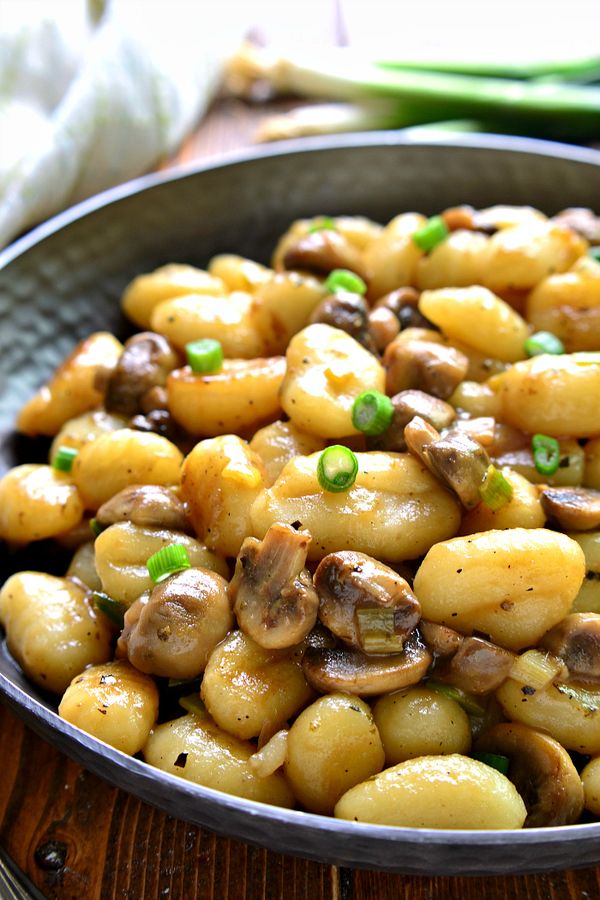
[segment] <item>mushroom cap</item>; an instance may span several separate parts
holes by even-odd
[[[357,551],[338,551],[323,557],[315,572],[314,582],[320,601],[319,618],[333,633],[352,648],[365,649],[358,611],[376,608],[393,610],[393,636],[396,640],[393,649],[401,649],[403,642],[414,629],[420,620],[420,604],[406,581],[392,569],[372,557]]]
[[[569,671],[571,678],[580,681],[600,682],[600,614],[589,612],[569,614],[559,623],[545,634],[540,642],[542,646],[563,659]]]
[[[568,753],[560,743],[548,735],[520,723],[503,723],[493,726],[478,737],[475,750],[506,755],[510,761],[508,776],[522,796],[528,811],[524,827],[540,827],[571,824],[577,821],[583,809],[584,795],[581,779]]]
[[[118,522],[127,521],[143,527],[162,527],[185,532],[190,531],[184,504],[171,489],[158,485],[142,484],[128,486],[104,503],[96,512],[96,520],[102,525],[107,526]]]

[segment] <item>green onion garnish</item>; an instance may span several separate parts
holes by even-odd
[[[60,446],[53,457],[52,462],[52,467],[57,470],[66,472],[70,472],[75,458],[78,454],[78,450],[76,448],[65,446]]]
[[[357,430],[370,436],[380,435],[388,429],[393,417],[393,405],[391,400],[387,395],[375,390],[362,392],[355,400],[352,409],[352,423]]]
[[[119,601],[102,592],[93,592],[92,597],[93,605],[99,611],[108,619],[122,631],[124,624],[124,617],[127,607]]]
[[[528,357],[546,354],[559,355],[565,352],[564,344],[552,332],[540,331],[527,338],[524,344],[524,350]]]
[[[499,754],[483,752],[471,752],[471,757],[495,769],[504,775],[508,775],[510,760],[507,756]]]
[[[101,524],[95,517],[89,520],[89,525],[90,529],[95,538],[104,531],[108,526]]]
[[[456,702],[468,713],[474,716],[481,717],[485,716],[485,709],[474,696],[459,688],[448,684],[431,679],[426,681],[426,686]]]
[[[330,293],[334,294],[340,291],[345,291],[361,295],[366,293],[367,287],[362,278],[352,271],[344,269],[335,269],[331,271],[324,284],[325,289]]]
[[[207,710],[198,693],[180,697],[178,701],[180,706],[188,712],[203,717],[207,717]]]
[[[355,481],[358,470],[358,460],[354,453],[348,448],[342,445],[333,445],[322,452],[319,458],[317,468],[317,477],[321,487],[330,492],[341,492],[350,488]]]
[[[312,223],[308,230],[309,234],[317,232],[323,230],[336,230],[336,225],[333,219],[325,216],[320,218],[316,221]]]
[[[186,547],[181,544],[171,544],[162,548],[150,557],[147,561],[147,569],[153,581],[157,584],[161,582],[171,575],[191,567],[191,564]]]
[[[542,434],[534,434],[531,441],[534,462],[536,470],[543,475],[552,476],[557,470],[560,463],[560,448],[558,440],[556,438]]]
[[[356,609],[356,619],[359,641],[363,650],[368,653],[402,653],[405,635],[396,633],[396,615],[397,611],[401,619],[402,613],[391,607],[369,607]]]
[[[600,263],[600,245],[596,246],[591,246],[588,250],[588,256],[594,260]]]
[[[203,374],[215,372],[222,368],[224,356],[222,347],[219,341],[208,338],[204,338],[188,343],[185,347],[188,364],[191,368],[193,372]]]
[[[448,236],[449,230],[441,216],[434,216],[429,218],[426,224],[412,234],[412,239],[416,246],[423,251],[428,252],[432,250]]]
[[[494,511],[498,510],[511,500],[513,491],[511,485],[500,471],[491,463],[487,469],[481,485],[479,489],[479,493],[482,500],[488,507]]]

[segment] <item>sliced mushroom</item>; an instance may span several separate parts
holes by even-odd
[[[485,694],[497,689],[508,676],[515,659],[515,654],[488,641],[477,637],[465,637],[453,657],[435,669],[435,677],[472,694]]]
[[[143,332],[133,336],[127,341],[116,367],[111,375],[106,388],[105,405],[107,410],[120,413],[127,416],[132,416],[140,412],[142,399],[154,386],[165,386],[169,372],[179,366],[179,359],[167,340],[161,335],[150,332]]]
[[[397,336],[400,330],[400,324],[398,319],[390,309],[383,306],[369,311],[368,316],[368,328],[373,342],[378,352],[383,353],[388,344]]]
[[[398,452],[406,451],[406,442],[404,436],[405,426],[417,415],[431,425],[438,431],[449,426],[456,417],[456,412],[451,405],[438,398],[419,390],[402,391],[391,398],[393,409],[393,418],[388,428],[382,435],[368,439],[368,448]]]
[[[407,582],[392,569],[368,555],[355,551],[340,551],[329,554],[322,559],[315,572],[314,582],[320,601],[319,618],[333,633],[351,647],[379,653],[396,653],[402,650],[405,640],[413,631],[420,619],[420,605]]]
[[[434,655],[434,661],[438,658],[443,659],[454,655],[458,650],[461,644],[465,639],[463,635],[447,626],[420,619],[419,627],[422,637],[427,646],[431,649]]]
[[[431,471],[455,492],[466,509],[472,509],[481,502],[480,487],[491,462],[485,449],[476,441],[465,434],[457,433],[443,437],[429,424],[419,417],[415,417],[406,427],[404,434],[408,449],[419,457]]]
[[[311,686],[322,693],[340,691],[363,696],[372,696],[389,692],[418,683],[425,675],[432,661],[432,654],[421,641],[417,629],[406,642],[402,653],[382,656],[370,656],[358,650],[307,648],[303,656],[302,665],[305,677]]]
[[[405,286],[390,292],[377,300],[373,310],[387,309],[393,312],[399,324],[401,330],[414,327],[423,329],[438,330],[436,326],[427,319],[418,309],[418,305],[420,294],[414,287]]]
[[[469,362],[464,354],[452,347],[424,340],[395,340],[388,345],[383,356],[383,363],[386,370],[386,391],[390,396],[405,390],[417,388],[442,399],[447,399],[467,374]]]
[[[568,668],[570,677],[575,680],[600,682],[600,614],[589,612],[569,614],[557,625],[545,634],[540,643],[545,648],[561,658]]]
[[[317,619],[319,600],[305,563],[311,538],[307,532],[299,532],[289,525],[277,523],[270,527],[262,541],[252,537],[246,538],[239,553],[233,578],[230,585],[230,594],[240,629],[262,647],[269,649],[287,648],[299,643],[309,634]]]
[[[543,509],[546,515],[566,530],[587,531],[600,527],[600,491],[589,488],[567,487],[552,487],[542,491],[540,498]]]
[[[286,270],[293,270],[297,269],[322,276],[327,275],[333,270],[340,268],[350,270],[364,278],[364,268],[360,252],[350,244],[346,238],[337,231],[328,229],[320,229],[304,236],[286,250],[283,259],[283,265]]]
[[[479,752],[500,754],[508,757],[510,761],[508,776],[522,796],[528,812],[524,827],[543,827],[576,823],[582,811],[584,799],[582,782],[569,755],[559,742],[548,735],[537,731],[519,723],[499,723],[480,735],[474,747]]]
[[[204,568],[189,568],[172,576],[155,586],[146,603],[135,602],[125,614],[125,625],[118,642],[119,655],[127,657],[132,664],[142,672],[156,676],[190,680],[203,673],[213,648],[224,639],[234,623],[228,596],[227,581],[216,573]]]
[[[107,526],[120,522],[127,521],[139,526],[162,527],[184,532],[190,530],[183,503],[171,489],[157,485],[145,484],[129,486],[118,493],[100,507],[95,518],[100,525]]]
[[[347,291],[341,291],[333,295],[326,297],[314,310],[310,317],[310,324],[323,323],[343,330],[372,352],[375,353],[377,349],[369,330],[369,307],[361,295]]]

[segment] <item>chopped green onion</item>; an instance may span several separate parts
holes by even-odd
[[[352,423],[357,430],[370,436],[380,435],[388,429],[393,417],[393,405],[391,400],[387,395],[375,390],[371,390],[361,393],[355,400],[352,409]]]
[[[52,461],[52,467],[57,470],[66,472],[70,472],[75,458],[78,454],[78,450],[76,448],[65,446],[60,446],[54,455]]]
[[[185,546],[181,544],[171,544],[162,548],[150,557],[147,561],[147,569],[153,581],[157,584],[161,582],[171,575],[191,567],[191,563]]]
[[[559,355],[565,352],[564,346],[560,339],[550,332],[544,331],[540,331],[527,338],[524,344],[524,350],[528,357],[546,354]]]
[[[218,371],[222,367],[224,356],[222,347],[219,341],[208,338],[204,338],[188,343],[185,347],[188,364],[195,373],[204,374]]]
[[[119,601],[102,592],[93,592],[92,597],[93,605],[99,611],[108,619],[122,631],[124,624],[124,617],[127,607]]]
[[[510,758],[504,755],[484,752],[474,752],[470,754],[472,758],[481,762],[495,769],[504,775],[508,775],[510,764]]]
[[[362,278],[352,271],[344,269],[335,269],[331,271],[324,284],[325,289],[331,293],[334,294],[340,291],[345,291],[361,295],[366,293],[367,287]]]
[[[495,511],[501,508],[511,500],[513,492],[512,487],[502,473],[492,464],[490,464],[484,476],[483,481],[479,489],[479,493],[482,500],[489,508]]]
[[[356,609],[356,617],[359,642],[366,653],[393,653],[403,651],[404,635],[396,633],[396,616],[397,610],[391,607],[369,607]]]
[[[596,246],[591,246],[588,250],[588,255],[594,260],[600,263],[600,245]]]
[[[556,472],[559,467],[560,461],[560,445],[556,438],[542,434],[534,434],[531,441],[534,462],[536,470],[540,473],[547,476],[551,476]]]
[[[449,230],[441,216],[434,216],[429,218],[426,224],[412,234],[412,240],[422,251],[429,252],[439,244],[448,236]]]
[[[101,524],[95,517],[89,520],[89,525],[90,529],[95,538],[104,531],[108,526]]]
[[[323,230],[336,230],[336,225],[333,219],[329,217],[325,216],[321,217],[311,224],[308,230],[309,235],[310,234]]]
[[[456,702],[468,713],[474,716],[481,717],[485,716],[485,709],[474,696],[459,688],[430,678],[426,683],[426,686]]]
[[[205,706],[199,695],[196,693],[180,697],[178,701],[182,708],[189,712],[199,716],[206,717],[207,715],[207,711]]]
[[[354,453],[348,448],[342,445],[334,445],[324,449],[319,458],[317,468],[317,476],[320,486],[329,492],[339,492],[347,490],[354,484],[358,470],[358,460]]]

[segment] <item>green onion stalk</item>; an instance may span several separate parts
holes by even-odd
[[[364,129],[395,128],[449,120],[470,121],[474,127],[491,131],[536,135],[550,138],[589,140],[600,136],[600,86],[578,82],[597,79],[600,69],[600,57],[583,60],[542,61],[530,64],[502,62],[477,62],[462,64],[456,61],[407,62],[386,60],[383,64],[367,60],[349,48],[330,48],[320,53],[279,56],[268,51],[247,47],[230,63],[230,84],[234,83],[238,92],[250,89],[253,83],[269,84],[272,94],[291,94],[312,99],[342,102],[350,105],[337,112],[337,122],[332,129],[328,128],[326,110],[317,111],[323,126],[313,123],[313,132],[331,130],[363,130],[361,118],[364,114]],[[301,117],[306,134],[310,132],[310,112],[305,109]]]

